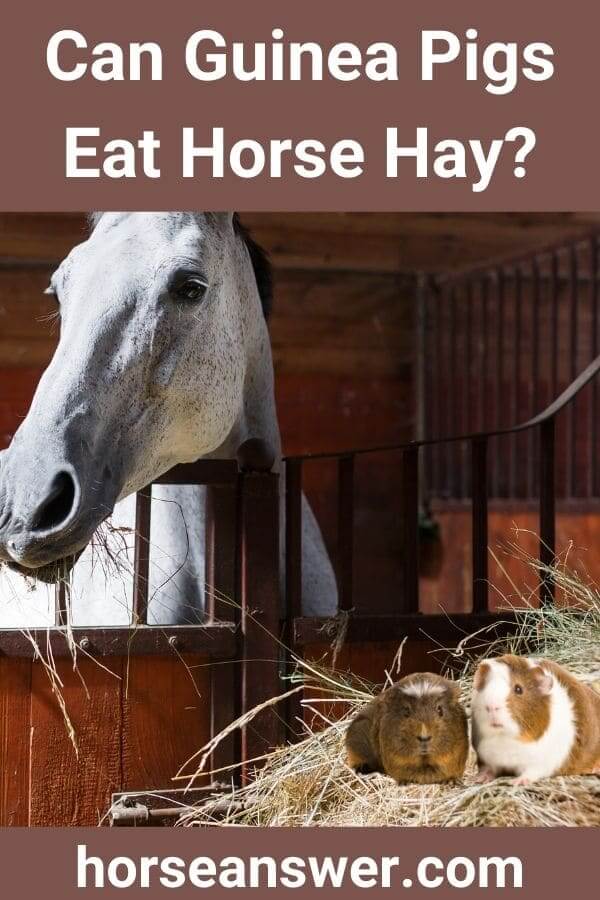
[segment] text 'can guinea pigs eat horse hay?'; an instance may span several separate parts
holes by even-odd
[[[555,775],[600,774],[600,695],[552,661],[506,655],[480,663],[475,674],[472,704],[472,738],[478,761],[480,782],[485,782],[502,775],[516,776],[518,783],[524,784]]]
[[[432,673],[418,673],[401,679],[372,700],[359,712],[348,728],[345,740],[349,765],[360,773],[380,772],[391,776],[399,783],[439,783],[460,779],[464,772],[469,750],[467,717],[459,699],[459,685]]]

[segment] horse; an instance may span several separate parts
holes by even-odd
[[[54,624],[53,581],[76,561],[70,576],[70,617],[73,625],[129,625],[132,620],[132,565],[135,494],[178,464],[209,458],[234,459],[244,440],[258,437],[273,451],[280,476],[280,508],[283,522],[285,481],[274,393],[274,377],[268,322],[272,300],[271,273],[267,257],[233,213],[185,212],[109,212],[92,214],[86,239],[72,249],[53,274],[47,291],[56,301],[61,330],[57,348],[37,387],[31,406],[8,448],[0,454],[0,625],[10,628]],[[202,621],[206,596],[204,546],[207,495],[204,487],[153,485],[148,618],[149,624],[182,624]],[[319,525],[304,495],[302,501],[302,612],[309,616],[333,616],[337,611],[336,580]],[[284,550],[281,546],[280,572],[284,571]]]

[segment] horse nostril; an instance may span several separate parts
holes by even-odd
[[[57,474],[54,479],[49,493],[37,509],[33,525],[33,531],[49,531],[59,528],[69,517],[73,509],[76,492],[76,486],[73,477],[67,472],[62,472]]]

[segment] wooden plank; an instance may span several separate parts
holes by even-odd
[[[537,571],[518,557],[509,545],[516,541],[524,554],[536,559],[539,554],[538,540],[539,528],[538,512],[534,505],[521,502],[499,502],[491,501],[489,515],[489,546],[495,555],[489,557],[490,609],[495,610],[510,605],[521,606],[525,602],[536,602]],[[436,613],[443,609],[453,612],[467,611],[471,605],[470,561],[471,551],[471,512],[468,504],[438,502],[434,505],[433,516],[440,528],[440,541],[431,542],[425,554],[432,556],[427,571],[422,570],[421,587],[421,609],[426,612]],[[558,504],[556,525],[556,549],[558,554],[568,552],[568,569],[577,573],[584,584],[600,584],[600,558],[595,550],[600,539],[600,520],[597,503]],[[557,592],[559,603],[562,596]]]
[[[27,660],[0,660],[0,827],[15,826],[27,826],[29,822],[29,774],[31,723],[30,717],[31,705],[31,662]]]
[[[122,748],[123,770],[123,790],[159,790],[173,785],[172,780],[184,763],[210,739],[210,666],[205,658],[194,656],[174,656],[149,659],[131,657],[127,666],[123,686],[123,735]],[[186,771],[194,772],[193,767]]]
[[[494,626],[494,636],[509,634],[514,630],[514,617],[509,611],[495,614],[475,614],[423,615],[415,613],[381,615],[377,613],[351,616],[345,634],[345,639],[350,643],[360,642],[377,644],[391,640],[399,642],[403,640],[434,642],[439,646],[451,646],[467,635],[489,626]],[[300,617],[294,621],[294,633],[296,642],[300,645],[314,643],[325,630],[334,633],[334,622],[328,627],[321,618]]]
[[[241,510],[242,520],[242,532],[240,548],[240,566],[241,574],[240,597],[242,610],[241,621],[241,714],[249,712],[283,692],[287,685],[282,685],[279,675],[280,649],[278,642],[281,608],[279,556],[279,475],[268,471],[268,462],[261,471],[247,472],[243,477]],[[282,724],[277,710],[270,707],[265,709],[242,730],[242,760],[254,760],[279,744],[282,737]],[[243,766],[243,779],[250,777],[250,766]]]
[[[278,269],[297,268],[385,272],[446,271],[518,253],[560,240],[585,234],[589,227],[598,224],[599,215],[579,216],[568,214],[485,214],[375,213],[301,214],[245,213],[243,219],[252,230],[254,237],[268,249]]]
[[[238,483],[237,479],[234,485],[208,487],[206,494],[206,528],[205,537],[206,569],[205,573],[207,609],[211,621],[235,620],[239,625],[240,611],[236,596],[238,584],[237,551],[237,529]],[[213,664],[210,669],[210,696],[219,698],[217,703],[211,703],[211,738],[221,734],[239,714],[240,700],[237,685],[239,677],[239,663],[232,661]],[[215,769],[225,768],[235,762],[240,744],[239,735],[232,735],[218,744],[211,758],[211,767]],[[239,645],[236,638],[235,654]]]
[[[71,629],[69,637],[89,655],[95,658],[129,656],[133,654],[140,656],[158,656],[170,653],[173,645],[179,652],[201,654],[214,659],[230,658],[236,650],[235,626],[231,623],[221,623],[208,626],[141,626],[135,629],[123,627],[76,627]],[[21,658],[36,656],[36,650],[27,636],[17,629],[0,630],[0,656]],[[48,641],[54,659],[64,657],[72,658],[71,645],[65,633],[61,631],[32,630],[31,634],[36,644],[44,647]]]
[[[348,269],[355,271],[442,271],[459,266],[517,252],[583,233],[600,220],[598,214],[547,213],[456,214],[410,213],[244,213],[243,220],[253,231],[255,237],[270,253],[277,267]],[[84,240],[88,232],[84,214],[50,213],[40,214],[0,213],[0,255],[7,257],[53,261],[60,260],[74,245]]]
[[[81,242],[88,233],[84,214],[62,213],[0,213],[0,253],[6,257],[16,257],[54,261],[60,260],[69,252],[73,245]]]
[[[108,807],[111,794],[121,788],[121,681],[91,661],[79,659],[77,672],[73,670],[72,661],[56,660],[56,670],[63,684],[61,691],[74,731],[78,748],[78,755],[70,739],[64,717],[45,670],[40,662],[33,664],[31,703],[32,742],[31,747],[31,825],[48,826],[97,825]],[[104,661],[117,675],[121,673],[121,660]],[[82,683],[82,678],[87,688],[87,695]]]
[[[0,269],[0,367],[26,366],[31,367],[45,367],[51,358],[58,340],[59,324],[57,320],[50,318],[57,309],[55,301],[43,293],[49,279],[49,272],[23,270],[13,271]]]

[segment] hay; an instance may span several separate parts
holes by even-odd
[[[332,826],[600,826],[600,776],[548,778],[525,788],[507,777],[485,785],[475,784],[475,761],[472,753],[463,782],[451,785],[399,786],[383,775],[357,775],[346,765],[343,744],[344,731],[357,710],[375,692],[375,688],[314,664],[298,660],[298,677],[310,688],[311,699],[303,701],[313,724],[304,726],[305,736],[299,743],[275,750],[246,787],[236,789],[181,816],[179,825]],[[469,648],[488,641],[480,659],[504,652],[531,653],[556,660],[587,682],[600,686],[600,591],[559,564],[552,571],[563,597],[569,601],[571,610],[563,605],[545,609],[527,609],[519,612],[517,634],[506,640],[494,639],[494,634],[467,637],[448,658],[449,670],[459,671],[463,697],[468,701],[474,664]],[[538,561],[528,560],[538,573],[544,569]],[[335,721],[322,711],[336,709]]]

